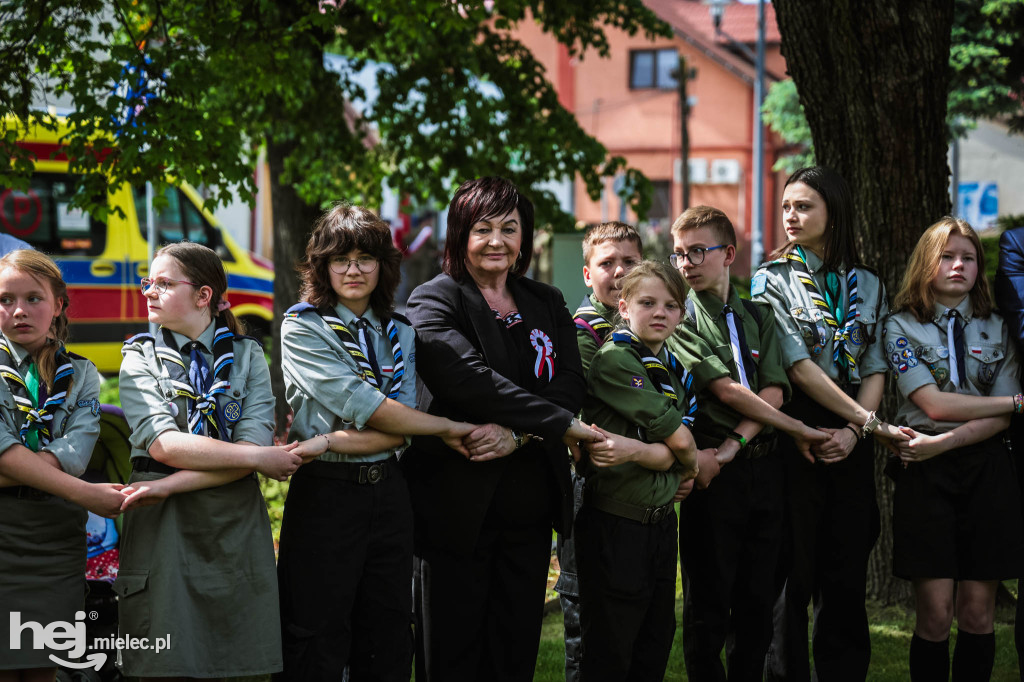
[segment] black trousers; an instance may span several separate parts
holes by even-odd
[[[581,638],[580,619],[579,586],[575,544],[575,537],[558,534],[557,546],[560,574],[554,588],[559,594],[560,605],[563,615],[563,629],[565,652],[565,682],[578,682],[579,675]],[[573,471],[574,519],[581,509],[585,483],[584,478]]]
[[[675,630],[675,589],[677,546],[676,517],[674,511],[657,523],[645,525],[591,508],[584,503],[574,525],[580,584],[580,614],[582,637],[579,679],[583,682],[607,681],[612,682],[660,682],[664,677]]]
[[[523,458],[507,470],[494,495],[474,547],[467,554],[424,544],[417,548],[414,588],[416,619],[416,680],[420,682],[476,682],[482,680],[508,682],[530,682],[533,678],[539,646],[546,584],[551,552],[552,516],[549,501],[556,482],[540,454],[530,459]]]
[[[320,475],[349,464],[313,462],[301,467],[292,478],[283,518],[278,566],[282,624],[284,670],[280,680],[340,680],[347,665],[350,680],[410,680],[412,663],[412,607],[411,592],[413,557],[412,513],[407,485],[397,465],[389,466],[389,477],[373,486]]]
[[[789,438],[781,436],[786,482],[786,538],[780,570],[784,581],[774,607],[774,631],[766,662],[766,679],[805,682],[811,678],[807,641],[807,604],[814,599],[813,649],[815,666],[814,680],[865,680],[870,659],[870,645],[865,600],[868,557],[880,531],[880,520],[874,488],[874,439],[861,439],[846,459],[834,464],[810,463],[801,456]],[[847,422],[809,400],[805,395],[794,389],[794,398],[785,411],[813,426],[840,428]]]
[[[772,634],[772,610],[776,592],[775,574],[783,530],[784,499],[783,495],[784,463],[777,452],[754,460],[738,459],[725,465],[707,489],[693,491],[680,506],[679,542],[684,594],[683,617],[683,648],[688,678],[694,682],[762,680],[765,656]],[[727,676],[721,661],[722,647],[726,648]]]

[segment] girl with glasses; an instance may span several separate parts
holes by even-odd
[[[170,651],[127,649],[121,651],[123,674],[146,678],[263,675],[281,670],[279,617],[273,541],[266,507],[254,470],[283,481],[302,463],[293,446],[273,447],[274,405],[269,372],[260,343],[245,336],[223,297],[228,284],[220,258],[206,246],[184,242],[162,247],[152,262],[150,280],[143,283],[150,321],[161,325],[157,335],[140,334],[125,343],[119,383],[121,403],[132,430],[132,493],[127,500],[118,576],[114,587],[118,597],[120,634],[133,637],[170,637]]]
[[[303,302],[289,309],[281,326],[282,359],[287,399],[294,412],[291,434],[303,440],[294,451],[304,462],[292,480],[284,512],[278,569],[284,642],[284,680],[340,680],[347,666],[351,680],[408,680],[411,672],[413,528],[409,490],[396,458],[410,435],[436,435],[465,456],[462,438],[477,427],[416,411],[416,335],[406,319],[392,311],[401,255],[393,245],[389,226],[370,210],[340,203],[321,216],[315,225],[300,267]]]

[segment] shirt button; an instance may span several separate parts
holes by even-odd
[[[236,389],[233,392],[234,397],[240,397],[240,391]]]

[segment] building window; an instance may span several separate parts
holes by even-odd
[[[671,216],[671,181],[667,180],[652,180],[653,189],[652,202],[647,218],[651,221],[662,220],[668,220]]]
[[[673,74],[678,67],[679,59],[678,52],[674,49],[662,49],[658,50],[633,50],[630,54],[630,75],[629,88],[634,89],[676,89],[677,81]]]

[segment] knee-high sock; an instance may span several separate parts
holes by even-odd
[[[985,634],[972,634],[959,629],[953,657],[952,668],[952,682],[985,682],[991,678],[994,663],[995,647],[995,637],[994,632]]]
[[[936,642],[923,639],[915,633],[912,638],[910,649],[910,674],[912,682],[930,682],[939,681],[946,682],[949,678],[950,659],[949,654],[949,638]]]

